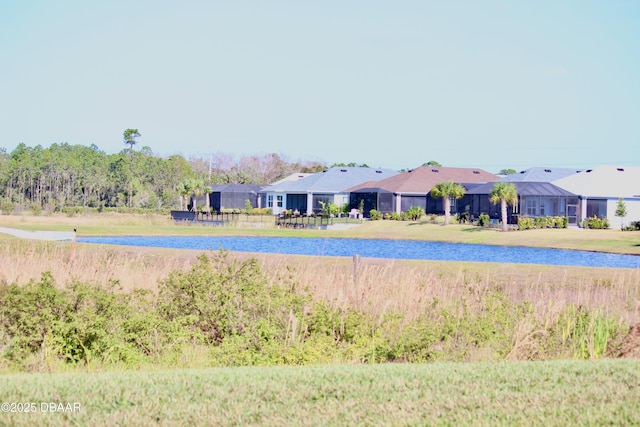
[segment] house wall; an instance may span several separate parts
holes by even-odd
[[[283,193],[268,192],[265,196],[265,204],[264,206],[271,209],[273,214],[276,215],[282,211],[286,209],[287,195]]]
[[[625,199],[624,202],[626,207],[627,215],[622,220],[623,225],[629,225],[633,221],[640,221],[640,200],[636,199]],[[620,228],[620,224],[621,218],[616,216],[615,215],[618,203],[618,199],[607,199],[606,216],[609,221],[612,228]]]

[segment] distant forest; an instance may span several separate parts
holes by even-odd
[[[107,154],[96,146],[71,145],[67,143],[53,144],[47,148],[40,146],[30,147],[20,143],[12,152],[0,147],[0,211],[7,213],[24,210],[55,212],[74,207],[82,207],[100,210],[107,208],[129,208],[166,210],[182,206],[182,201],[193,194],[204,194],[210,184],[238,183],[267,184],[298,172],[316,172],[326,169],[326,165],[316,162],[289,162],[277,154],[267,154],[260,156],[243,156],[238,159],[229,154],[217,153],[208,158],[193,158],[187,159],[180,155],[162,157],[155,155],[150,147],[135,148],[135,139],[131,138],[127,141],[125,131],[125,143],[131,146],[115,154]]]

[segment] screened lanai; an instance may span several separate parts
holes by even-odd
[[[568,216],[570,224],[575,224],[577,219],[579,207],[578,196],[557,186],[547,182],[513,182],[518,196],[518,202],[516,206],[509,207],[510,212],[509,223],[517,223],[518,218],[522,216],[533,217],[558,216]],[[470,214],[476,217],[482,213],[488,214],[492,217],[498,218],[500,214],[500,204],[490,204],[489,195],[495,183],[482,184],[469,190],[458,204],[468,207]]]

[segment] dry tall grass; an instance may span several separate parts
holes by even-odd
[[[241,258],[255,256],[259,261],[269,281],[273,283],[291,280],[309,288],[315,297],[328,301],[335,307],[355,307],[376,315],[394,312],[402,313],[408,321],[426,313],[435,299],[442,304],[464,301],[470,309],[481,309],[481,302],[488,294],[499,291],[514,302],[530,301],[540,321],[552,319],[569,305],[601,310],[604,314],[611,315],[630,325],[640,321],[640,270],[458,262],[388,260],[362,258],[356,267],[351,258],[341,258],[256,254],[233,254]],[[6,239],[0,243],[0,282],[21,284],[40,277],[43,272],[50,271],[60,286],[74,280],[102,283],[117,281],[125,292],[137,288],[155,290],[159,281],[176,269],[188,269],[202,251],[147,248],[126,248],[55,242],[41,242]]]

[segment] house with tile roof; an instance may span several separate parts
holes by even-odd
[[[587,218],[595,216],[608,219],[612,227],[618,226],[621,220],[627,223],[640,220],[640,167],[627,166],[623,167],[607,165],[603,165],[589,169],[556,180],[552,183],[577,195],[578,201],[576,212],[578,223]],[[623,219],[615,216],[619,199],[623,199],[626,206],[627,216]]]
[[[410,171],[402,173],[386,179],[373,182],[367,182],[347,190],[350,194],[350,206],[358,206],[362,199],[364,203],[364,210],[365,216],[371,209],[375,209],[382,213],[403,212],[414,206],[422,207],[426,213],[443,214],[444,210],[442,199],[431,197],[430,192],[436,184],[444,182],[454,182],[462,185],[468,189],[480,184],[497,180],[498,176],[477,168],[465,168],[422,166]],[[452,213],[458,212],[459,201],[453,200],[451,208]]]
[[[367,182],[372,182],[392,177],[399,173],[390,169],[359,167],[344,167],[338,166],[299,179],[283,181],[262,188],[262,196],[265,200],[262,206],[272,208],[273,214],[278,214],[284,210],[296,211],[309,215],[321,212],[323,203],[331,202],[338,206],[342,206],[349,203],[349,193],[345,189]]]

